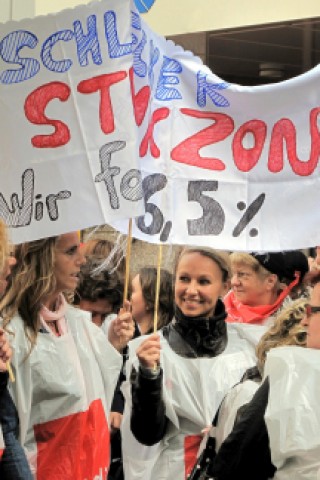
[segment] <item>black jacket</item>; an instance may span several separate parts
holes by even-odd
[[[218,300],[214,316],[210,318],[190,317],[184,316],[180,310],[176,308],[175,317],[171,323],[163,328],[163,334],[170,346],[178,355],[189,358],[204,357],[214,357],[223,352],[227,344],[227,330],[225,322],[226,314],[223,302]],[[132,401],[131,428],[133,434],[140,443],[150,446],[161,441],[167,431],[168,420],[165,414],[165,406],[162,394],[162,371],[156,376],[146,376],[140,367],[138,372],[133,370],[131,376]]]
[[[265,410],[268,402],[269,386],[268,377],[258,389],[250,402],[239,409],[233,430],[222,444],[208,472],[215,480],[266,480],[273,477],[276,469],[272,463],[270,451],[268,434],[264,419]]]

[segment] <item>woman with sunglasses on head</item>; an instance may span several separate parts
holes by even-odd
[[[1,303],[4,326],[12,338],[12,365],[17,379],[11,386],[11,393],[20,417],[20,440],[25,449],[32,471],[38,480],[47,480],[61,478],[65,480],[92,479],[99,475],[104,479],[109,469],[109,442],[108,417],[113,393],[122,364],[121,351],[133,334],[133,324],[131,314],[125,311],[114,321],[109,330],[109,338],[92,324],[90,315],[68,304],[66,296],[72,294],[77,285],[80,268],[85,259],[79,247],[79,239],[76,231],[58,236],[18,245],[16,251],[17,264],[13,271],[14,279]]]
[[[264,381],[261,389],[259,389],[264,373],[264,366],[268,355],[271,350],[284,346],[293,346],[304,347],[306,343],[306,331],[300,322],[304,318],[306,309],[306,300],[301,299],[295,301],[286,308],[282,310],[273,323],[259,341],[256,348],[258,362],[256,367],[247,371],[242,381],[229,392],[222,403],[212,431],[216,440],[215,444],[217,455],[212,461],[208,474],[218,480],[229,480],[235,478],[244,478],[248,480],[265,480],[272,478],[276,469],[271,460],[268,435],[264,419],[264,415],[267,403],[269,384],[268,380]]]
[[[274,351],[268,356],[265,368],[266,374],[269,378],[270,386],[269,399],[265,417],[270,443],[272,461],[277,468],[275,480],[318,480],[320,476],[320,409],[319,404],[320,388],[320,294],[319,273],[311,293],[310,299],[306,307],[306,313],[302,321],[302,326],[306,329],[307,349],[293,349],[288,347]]]
[[[296,330],[297,345],[272,348],[265,357],[263,381],[250,402],[245,406],[231,433],[222,444],[207,475],[219,480],[228,480],[239,478],[250,480],[273,478],[279,480],[318,480],[320,472],[320,410],[319,405],[320,389],[319,385],[320,367],[320,284],[316,283],[312,291],[310,301],[304,307],[301,323],[301,331]],[[301,334],[306,335],[306,348],[301,348]]]
[[[158,480],[167,479],[184,480],[194,462],[202,437],[202,432],[211,422],[225,394],[242,376],[246,369],[255,363],[254,349],[245,338],[241,338],[235,326],[225,324],[226,312],[221,298],[229,287],[230,268],[227,255],[210,249],[194,247],[183,249],[178,258],[175,271],[174,297],[175,301],[175,314],[172,321],[158,333],[137,339],[129,344],[130,354],[127,371],[127,378],[131,378],[132,397],[127,383],[124,390],[126,394],[126,406],[125,415],[131,416],[131,430],[140,444],[140,451],[127,451],[131,461],[125,467],[126,476],[132,480]]]

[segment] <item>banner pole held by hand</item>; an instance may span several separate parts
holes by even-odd
[[[157,271],[156,286],[155,298],[154,319],[154,333],[158,332],[157,331],[158,317],[159,302],[160,288],[161,273],[162,255],[162,244],[159,244],[158,249]]]
[[[132,218],[130,218],[128,227],[127,244],[126,252],[125,269],[125,279],[124,292],[123,301],[127,300],[128,294],[129,277],[130,273],[130,264],[131,254],[132,234]]]
[[[13,383],[15,382],[15,377],[13,373],[13,371],[11,365],[9,361],[7,361],[6,364],[7,369],[9,376],[10,381]]]

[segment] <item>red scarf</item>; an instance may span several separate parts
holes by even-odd
[[[297,275],[295,279],[282,291],[274,303],[270,305],[264,305],[252,306],[244,304],[237,300],[232,290],[228,293],[224,299],[224,303],[228,314],[226,321],[231,323],[235,322],[257,324],[263,324],[265,320],[278,310],[278,309],[282,304],[284,300],[289,294],[292,289],[299,281],[299,275]]]

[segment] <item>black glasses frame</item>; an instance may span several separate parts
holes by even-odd
[[[305,308],[307,318],[313,314],[320,312],[320,306],[314,306],[307,304]]]

